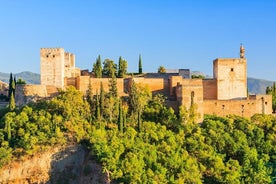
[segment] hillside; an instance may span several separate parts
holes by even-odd
[[[249,77],[247,81],[248,82],[247,86],[248,84],[248,89],[250,94],[265,94],[266,92],[267,85],[268,86],[272,86],[273,82],[274,81],[270,81],[262,79],[257,79]]]
[[[16,76],[16,79],[20,78],[24,80],[29,84],[39,84],[40,82],[40,74],[35,73],[27,71],[22,72],[13,74],[13,76]],[[10,74],[8,73],[4,73],[0,72],[0,80],[4,82],[9,83]]]

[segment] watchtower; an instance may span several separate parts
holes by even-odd
[[[240,51],[240,58],[219,58],[214,60],[213,65],[214,79],[216,79],[217,83],[217,99],[220,100],[240,99],[248,97],[247,96],[247,62],[245,57],[244,56],[244,52],[245,52],[243,47],[241,44]]]
[[[60,88],[64,88],[65,84],[65,78],[67,78],[79,76],[78,72],[79,72],[75,67],[75,58],[74,54],[69,53],[65,52],[63,48],[41,48],[40,50],[41,74],[41,84],[43,85],[50,86],[54,86]]]

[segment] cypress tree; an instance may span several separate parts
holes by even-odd
[[[117,98],[118,94],[117,85],[117,80],[114,74],[113,73],[112,78],[113,79],[109,80],[109,88],[110,86],[109,91],[109,92],[112,97]]]
[[[5,129],[7,136],[7,137],[8,142],[11,138],[11,130],[10,121],[6,121],[5,124]]]
[[[120,99],[119,104],[119,109],[117,122],[118,126],[118,130],[121,132],[123,132],[123,113],[122,106],[122,102]]]
[[[87,101],[90,105],[91,107],[93,103],[93,97],[92,86],[90,81],[89,79],[88,90],[86,92],[86,97]]]
[[[16,87],[17,81],[15,75],[14,77],[14,83]]]
[[[139,55],[139,69],[138,73],[141,74],[142,74],[142,62],[141,55]]]
[[[96,60],[96,63],[94,63],[92,71],[94,72],[96,78],[102,78],[102,64],[100,54]]]
[[[119,60],[118,73],[117,77],[118,75],[118,78],[124,78],[127,72],[127,61],[123,59],[122,58],[120,55]]]
[[[15,109],[16,105],[15,104],[15,100],[13,91],[12,91],[9,102],[9,110],[12,111]]]
[[[122,106],[123,119],[123,127],[125,130],[126,126],[126,113],[123,107]]]
[[[138,112],[138,130],[140,133],[141,130],[141,125],[142,127],[141,123],[142,124],[141,118],[141,114],[139,109]]]
[[[100,110],[101,118],[103,116],[104,106],[104,98],[105,92],[104,91],[103,84],[101,81],[100,90],[100,99],[99,100]]]
[[[118,70],[118,78],[122,78],[123,77],[122,68],[122,58],[120,55],[119,59]]]
[[[97,120],[100,120],[101,118],[100,103],[98,92],[96,94],[96,107],[95,116]]]
[[[10,99],[11,95],[11,94],[13,90],[12,83],[14,82],[13,79],[12,73],[10,73],[9,83],[9,87],[8,96]]]

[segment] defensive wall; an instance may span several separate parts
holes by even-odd
[[[126,96],[133,81],[138,84],[148,88],[154,94],[159,93],[164,94],[167,98],[166,104],[177,111],[180,104],[189,109],[192,103],[197,104],[197,111],[200,116],[200,120],[203,120],[204,114],[215,114],[221,116],[225,116],[229,114],[233,114],[246,117],[249,117],[257,113],[272,114],[272,99],[271,95],[257,95],[247,97],[247,61],[244,57],[244,49],[241,45],[240,52],[240,58],[218,58],[213,61],[213,79],[192,79],[190,73],[190,69],[183,69],[175,70],[171,73],[149,73],[137,77],[117,78],[117,90],[119,96]],[[75,67],[75,57],[73,54],[66,52],[61,48],[53,48],[49,49],[45,48],[40,50],[41,60],[41,85],[31,85],[19,86],[17,90],[25,95],[20,96],[18,91],[17,98],[24,103],[29,101],[52,96],[58,93],[57,88],[64,89],[68,86],[73,86],[85,95],[90,84],[94,95],[99,93],[101,84],[106,92],[109,92],[111,78],[95,78],[93,74],[86,70],[81,71]]]
[[[272,96],[270,95],[254,95],[249,98],[237,100],[204,100],[203,104],[204,110],[204,114],[216,115],[220,116],[224,116],[228,115],[233,114],[244,117],[250,117],[254,115],[255,114],[272,114]]]
[[[42,99],[49,98],[50,98],[57,95],[58,93],[58,88],[54,86],[39,85],[23,84],[18,84],[16,85],[15,98],[16,104],[17,106],[21,106],[26,104],[30,102],[35,102]]]

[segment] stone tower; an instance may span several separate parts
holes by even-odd
[[[79,70],[75,67],[75,57],[72,53],[65,52],[63,48],[41,48],[40,50],[41,74],[41,84],[43,85],[50,86],[54,86],[60,88],[64,88],[66,81],[65,79],[67,78],[79,76],[80,74]]]
[[[246,98],[247,96],[247,66],[246,62],[247,62],[244,56],[244,49],[242,45],[241,44],[240,53],[240,58],[219,58],[215,60],[214,59],[213,65],[214,79],[216,79],[217,83],[217,99],[220,100],[241,99]]]

